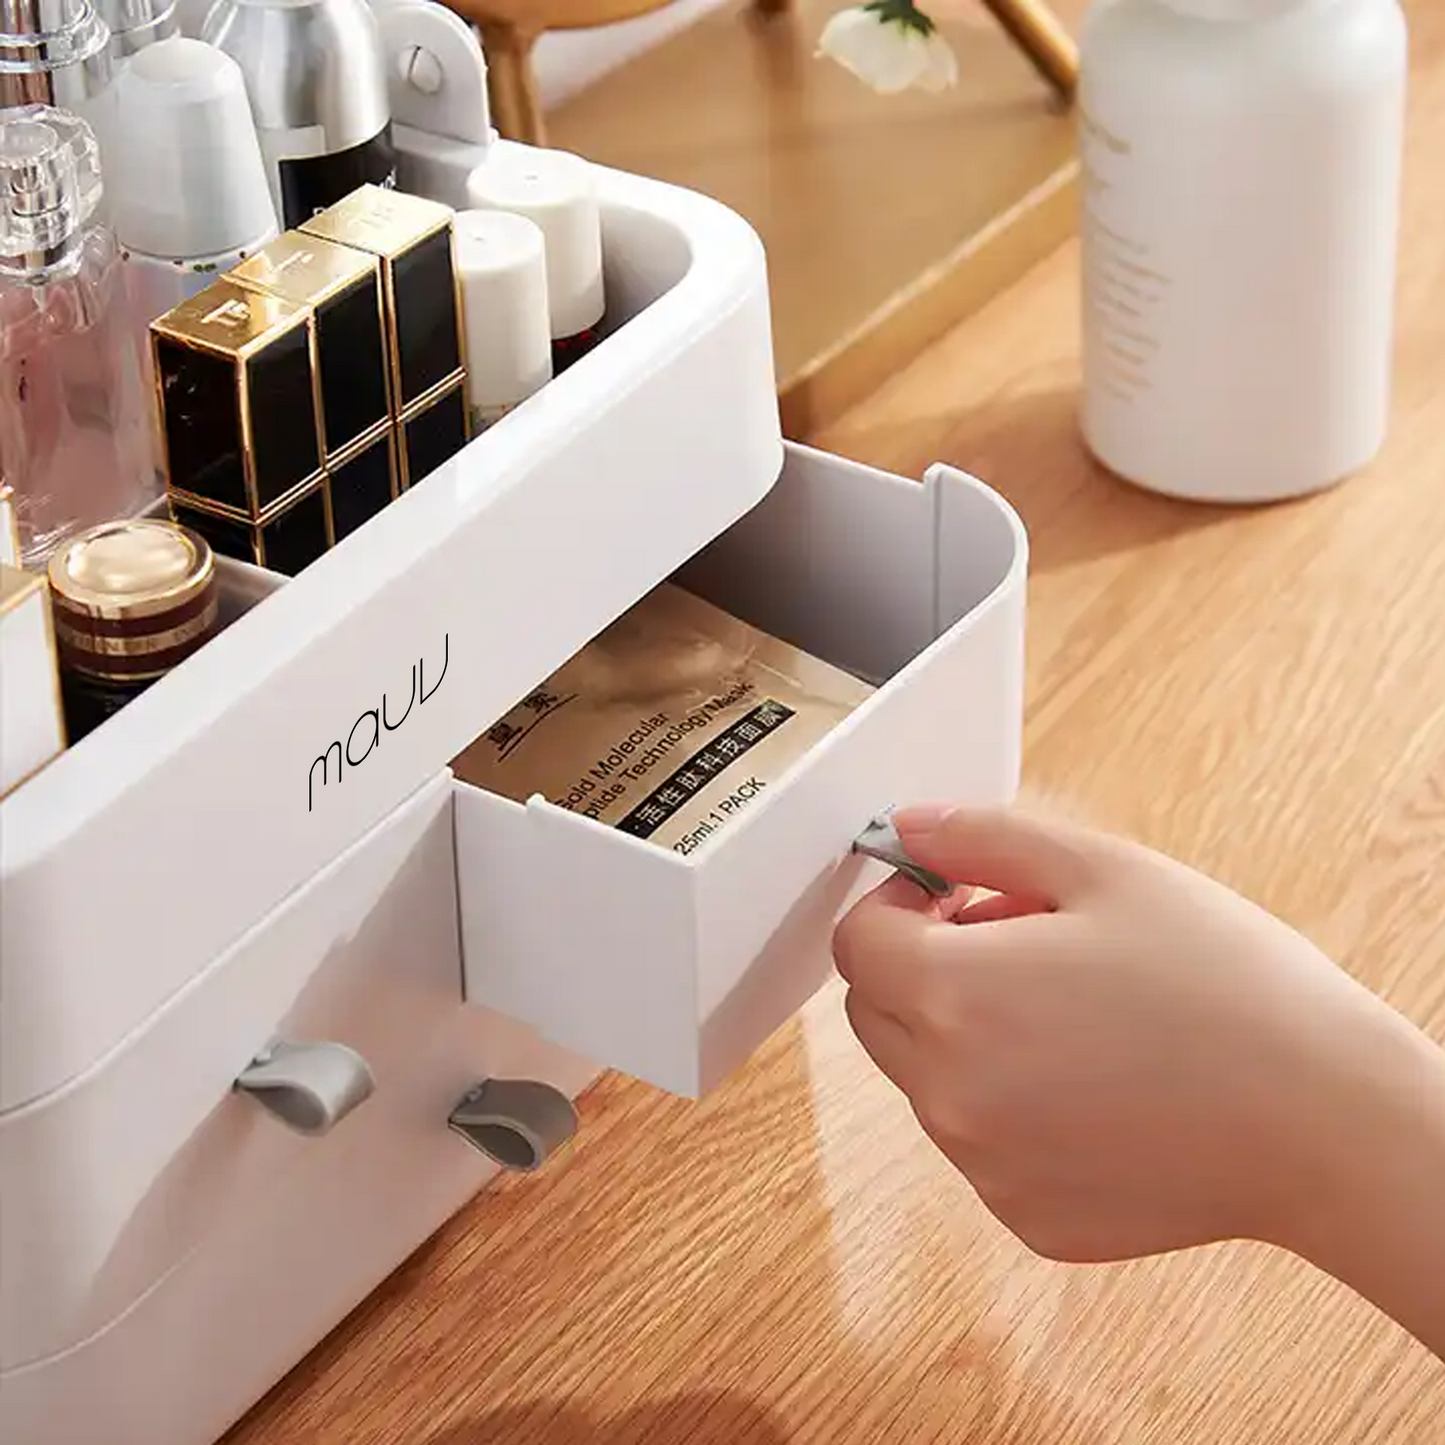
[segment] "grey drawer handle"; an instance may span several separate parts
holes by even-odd
[[[310,1136],[325,1135],[372,1094],[376,1084],[367,1062],[349,1046],[333,1042],[275,1042],[260,1053],[235,1081],[235,1088],[252,1096],[260,1105],[294,1131]]]
[[[536,1171],[571,1139],[578,1128],[578,1117],[572,1101],[558,1089],[539,1081],[519,1079],[487,1079],[469,1090],[449,1115],[448,1126],[484,1155],[505,1169],[523,1172]]]
[[[941,898],[948,897],[955,888],[948,880],[916,863],[907,855],[891,819],[891,809],[874,818],[853,843],[851,851],[887,863],[933,896]]]

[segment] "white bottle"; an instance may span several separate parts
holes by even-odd
[[[1339,482],[1369,463],[1383,443],[1388,419],[1407,47],[1405,22],[1398,0],[1101,0],[1087,19],[1081,41],[1080,134],[1083,168],[1083,431],[1088,446],[1107,468],[1137,485],[1173,496],[1224,503],[1265,502],[1305,495]]]
[[[128,63],[114,81],[114,115],[107,187],[112,196],[111,222],[124,255],[134,323],[143,338],[150,322],[200,291],[275,237],[278,226],[259,141],[253,126],[244,76],[236,62],[209,44],[176,35],[143,48]]]
[[[473,435],[491,426],[553,378],[552,343],[544,232],[529,218],[501,211],[466,210],[456,213],[453,224],[453,247],[466,334],[467,390]]]

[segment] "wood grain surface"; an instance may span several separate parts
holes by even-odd
[[[768,250],[775,352],[785,432],[797,438],[834,421],[964,316],[970,316],[1073,233],[1077,168],[1072,120],[1006,30],[1023,31],[1056,72],[1073,60],[1056,42],[1035,0],[992,0],[1007,26],[978,0],[930,0],[941,32],[962,58],[958,85],[945,92],[878,96],[838,65],[815,58],[819,36],[842,0],[793,0],[786,15],[759,16],[755,0],[730,0],[562,104],[548,118],[549,142],[606,165],[703,191],[740,212],[757,230]],[[1065,0],[1061,18],[1074,19],[1084,0]]]
[[[1235,1245],[1119,1268],[1069,1268],[1038,1261],[997,1226],[918,1134],[902,1101],[867,1067],[830,992],[781,1033],[728,1089],[697,1107],[609,1078],[584,1099],[581,1143],[560,1168],[491,1190],[412,1260],[227,1438],[229,1445],[887,1445],[1439,1445],[1445,1438],[1445,1371],[1389,1323],[1298,1261]],[[1445,1042],[1445,440],[1445,5],[1409,4],[1415,52],[1394,434],[1371,473],[1311,502],[1252,512],[1205,511],[1146,497],[1108,479],[1084,461],[1075,435],[1077,255],[1072,247],[1049,261],[819,440],[838,451],[915,473],[938,457],[974,469],[1014,499],[1033,534],[1027,786],[1076,814],[1137,835],[1219,875],[1310,932],[1362,977]]]

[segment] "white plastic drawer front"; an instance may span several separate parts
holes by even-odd
[[[71,1086],[0,1119],[0,1442],[32,1445],[192,1445],[213,1440],[495,1174],[497,1168],[447,1126],[452,1109],[474,1084],[488,1078],[537,1080],[575,1097],[597,1072],[510,1020],[463,1004],[457,923],[451,782],[443,771],[213,964],[144,1029]],[[344,1043],[365,1059],[375,1091],[320,1137],[300,1136],[231,1084],[273,1035],[294,1042]]]
[[[458,782],[454,783],[464,966],[469,999],[526,1022],[567,1048],[681,1094],[694,1096],[712,1088],[800,1006],[828,976],[833,922],[882,869],[849,853],[852,842],[876,813],[893,804],[949,799],[979,804],[1007,802],[1019,783],[1027,539],[1014,512],[997,494],[957,470],[936,466],[920,484],[791,445],[782,478],[764,501],[680,574],[677,580],[739,617],[882,686],[875,695],[704,847],[684,857],[536,799],[524,806]]]
[[[211,1235],[247,1215],[298,1165],[360,1150],[379,1159],[395,1097],[408,1098],[429,1081],[436,1092],[432,1116],[407,1118],[406,1128],[444,1140],[449,1101],[465,1089],[482,1060],[456,1061],[439,1089],[431,1075],[437,1037],[461,1011],[449,780],[442,773],[213,964],[142,1031],[66,1089],[0,1117],[0,1367],[9,1370],[73,1346],[105,1326]],[[377,1091],[323,1138],[298,1135],[231,1086],[253,1057],[278,1036],[292,1042],[337,1042],[356,1050],[371,1068]]]

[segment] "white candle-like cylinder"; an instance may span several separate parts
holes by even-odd
[[[543,231],[527,217],[502,211],[474,210],[457,213],[453,227],[454,249],[462,299],[468,370],[467,391],[474,431],[489,425],[551,380],[553,374],[546,251]]]
[[[567,152],[526,147],[498,148],[468,177],[468,203],[475,209],[511,212],[529,218],[541,229],[545,240],[548,289],[553,338],[559,342],[590,332],[600,324],[605,310],[599,201],[594,170],[585,159]]]

